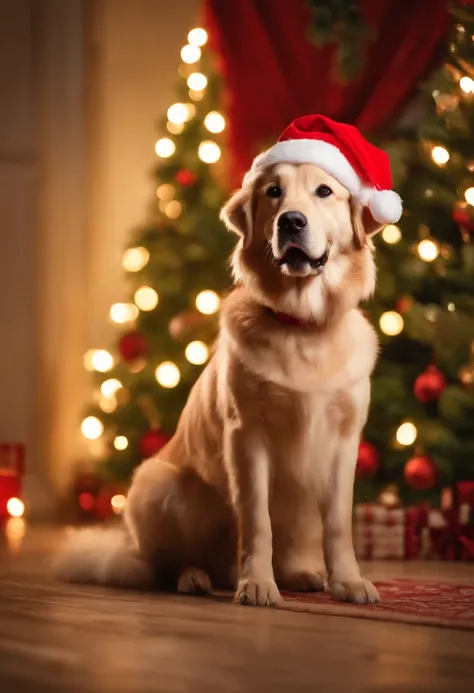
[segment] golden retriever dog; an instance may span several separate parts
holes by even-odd
[[[361,433],[367,417],[370,398],[370,378],[377,356],[377,336],[357,306],[374,292],[375,272],[371,239],[381,226],[343,184],[316,164],[279,162],[251,172],[222,210],[222,219],[239,237],[232,259],[235,287],[222,304],[219,336],[211,360],[192,389],[173,438],[159,454],[138,466],[129,492],[123,530],[90,530],[79,534],[60,556],[58,568],[61,578],[113,585],[145,586],[173,584],[180,593],[207,593],[214,587],[234,586],[236,603],[250,605],[276,605],[281,598],[279,590],[317,591],[327,586],[337,599],[364,603],[380,601],[375,585],[362,577],[354,553],[351,530],[354,476]]]

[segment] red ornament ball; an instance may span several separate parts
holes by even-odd
[[[196,181],[197,177],[193,172],[187,169],[181,169],[176,176],[176,180],[179,185],[186,187],[192,186]]]
[[[373,476],[379,468],[379,455],[377,450],[374,445],[367,441],[360,441],[356,470],[356,477],[359,478]]]
[[[431,365],[415,379],[414,390],[415,395],[419,401],[425,404],[431,402],[438,401],[447,385],[445,377],[437,367],[433,365]]]
[[[410,311],[413,306],[413,299],[409,296],[402,296],[396,301],[395,308],[399,313],[404,314]]]
[[[433,462],[427,455],[419,455],[421,456],[416,456],[407,461],[404,468],[404,477],[407,484],[412,488],[418,490],[427,490],[432,488],[436,484],[437,471]]]
[[[469,209],[470,205],[466,202],[458,202],[454,207],[452,211],[452,218],[456,223],[470,231],[474,231],[474,221],[473,217],[470,213]]]
[[[118,347],[120,354],[125,361],[130,362],[147,355],[149,346],[146,336],[140,332],[136,331],[132,331],[124,334],[120,338]]]
[[[166,443],[170,440],[170,436],[163,431],[158,429],[154,430],[151,430],[143,435],[139,442],[139,450],[141,458],[144,459],[151,457],[162,449]]]

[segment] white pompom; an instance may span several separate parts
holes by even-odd
[[[375,190],[369,201],[369,209],[374,219],[381,223],[396,223],[400,218],[402,214],[402,202],[400,197],[396,192],[389,190]]]

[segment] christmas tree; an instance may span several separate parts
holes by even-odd
[[[371,412],[359,455],[356,497],[373,500],[387,484],[394,483],[406,502],[432,497],[439,500],[439,490],[458,481],[474,479],[474,318],[474,135],[474,11],[459,4],[453,10],[455,25],[444,63],[422,88],[421,109],[416,128],[410,133],[405,132],[397,144],[408,151],[406,176],[399,190],[404,202],[404,214],[398,226],[388,225],[377,240],[378,285],[374,301],[367,309],[380,334],[381,354],[374,378]]]
[[[95,384],[93,400],[81,425],[82,433],[91,443],[91,453],[103,460],[99,468],[109,479],[127,481],[136,465],[159,450],[172,434],[190,388],[208,359],[210,347],[216,333],[220,294],[230,283],[227,260],[232,240],[219,222],[219,211],[227,195],[223,149],[223,134],[226,123],[220,111],[221,83],[207,48],[207,32],[200,27],[189,31],[187,44],[182,48],[177,102],[171,105],[160,127],[159,137],[155,146],[158,162],[154,176],[156,195],[150,207],[147,221],[134,232],[122,258],[129,289],[129,300],[112,305],[109,318],[121,327],[112,350],[92,349],[85,356],[85,367],[94,372]]]

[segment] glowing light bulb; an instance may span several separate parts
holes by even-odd
[[[389,311],[382,314],[380,318],[379,323],[380,328],[384,334],[391,336],[395,336],[401,333],[403,329],[404,325],[404,321],[401,315],[394,311]]]
[[[125,270],[131,272],[136,272],[141,270],[149,261],[149,253],[147,249],[143,247],[134,247],[126,250],[122,259],[122,264]]]
[[[121,382],[117,379],[112,378],[107,380],[102,383],[100,388],[101,394],[105,397],[111,397],[115,395],[117,391],[123,387]]]
[[[382,233],[382,237],[384,241],[388,244],[394,244],[398,243],[401,239],[402,235],[399,227],[393,224],[388,224],[384,229]]]
[[[195,72],[188,76],[187,83],[189,89],[196,91],[201,91],[206,88],[208,81],[206,76],[201,73]]]
[[[96,417],[92,416],[88,416],[82,421],[81,428],[82,433],[85,438],[89,440],[95,440],[99,438],[103,433],[104,427],[101,421]]]
[[[401,445],[406,446],[412,445],[415,441],[417,437],[417,428],[413,423],[409,422],[405,422],[400,425],[396,432],[396,438],[397,442]]]
[[[441,146],[435,146],[432,150],[431,155],[434,162],[439,165],[443,165],[447,163],[450,159],[450,155],[447,149]]]
[[[116,303],[111,306],[109,314],[112,321],[118,324],[124,324],[128,322],[134,321],[138,316],[139,311],[136,306],[132,304],[122,303]]]
[[[204,124],[208,131],[212,133],[219,133],[223,131],[225,127],[225,120],[223,116],[217,111],[210,111],[206,116],[204,120]]]
[[[208,37],[207,32],[202,28],[193,28],[188,34],[188,42],[193,46],[202,46],[206,44]]]
[[[163,158],[167,158],[171,157],[174,153],[176,149],[175,143],[169,138],[164,137],[158,140],[155,145],[155,151],[158,156]]]
[[[209,351],[207,345],[201,341],[193,341],[187,345],[185,352],[186,359],[192,364],[197,365],[201,365],[205,363],[208,359],[209,355]]]
[[[125,450],[128,446],[128,440],[125,436],[121,435],[117,436],[116,436],[113,443],[115,448],[116,449],[120,451]]]
[[[440,251],[438,244],[434,241],[430,239],[424,239],[419,242],[418,247],[418,253],[421,259],[427,262],[431,262],[435,260],[438,256]]]
[[[112,355],[108,351],[104,350],[93,350],[91,357],[91,365],[93,370],[100,372],[108,372],[113,368],[114,362]]]
[[[114,513],[118,515],[123,513],[126,503],[126,497],[121,494],[115,494],[111,499],[111,506]]]
[[[221,155],[221,151],[219,147],[214,141],[207,140],[200,143],[198,150],[198,155],[201,160],[205,163],[209,164],[214,163],[218,161]]]
[[[181,125],[185,123],[188,119],[188,110],[186,104],[182,103],[176,103],[168,108],[167,112],[167,116],[169,121],[174,124]]]
[[[111,413],[115,411],[117,407],[117,400],[115,396],[111,396],[109,397],[102,397],[99,402],[99,406],[102,411],[106,413]]]
[[[184,129],[184,124],[176,124],[171,122],[167,122],[166,127],[168,131],[172,134],[176,135],[182,133]]]
[[[184,62],[188,64],[192,64],[200,60],[201,55],[201,51],[198,45],[187,44],[182,48],[181,53],[181,58]]]
[[[468,94],[473,92],[474,90],[474,81],[469,77],[465,76],[460,79],[459,85],[464,92]]]
[[[157,306],[159,301],[159,297],[157,293],[154,289],[150,287],[145,286],[138,288],[134,295],[134,300],[137,307],[141,310],[145,312],[152,311]]]
[[[465,192],[465,198],[467,202],[471,205],[474,205],[474,187],[469,187]]]
[[[177,386],[180,380],[180,372],[178,368],[172,361],[167,361],[160,364],[157,368],[155,374],[156,379],[161,386],[169,389]]]
[[[204,96],[204,92],[190,89],[189,92],[189,96],[192,100],[196,101],[200,101],[202,100]]]
[[[172,200],[175,194],[175,190],[174,186],[170,184],[165,183],[160,185],[157,189],[157,196],[160,200],[167,201]]]
[[[164,213],[171,219],[175,219],[179,217],[182,211],[182,206],[180,202],[176,200],[173,200],[166,204],[164,208]]]
[[[451,302],[449,304],[448,302],[447,308],[449,312],[454,312],[456,309],[455,303]]]
[[[202,313],[206,315],[210,315],[218,311],[220,304],[220,299],[217,293],[211,290],[204,290],[197,295],[195,303],[198,310]]]
[[[25,506],[23,502],[19,498],[13,497],[7,501],[6,509],[8,513],[11,517],[18,518],[22,517],[25,511]]]

